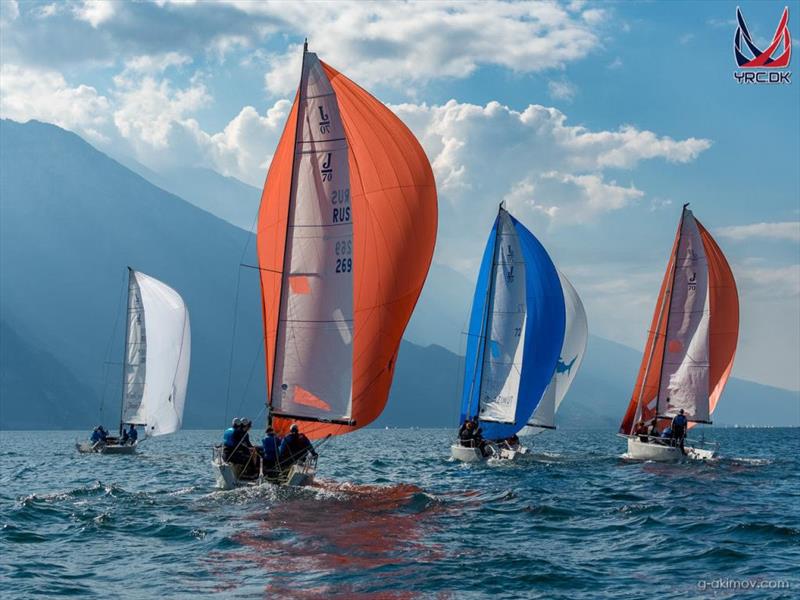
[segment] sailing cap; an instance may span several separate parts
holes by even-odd
[[[266,433],[274,433],[274,430],[271,426],[266,428]]]
[[[295,432],[295,433],[299,431],[299,428],[297,424],[295,423],[293,423],[290,427],[290,432]]]
[[[684,414],[684,409],[680,409],[679,412],[679,414],[682,414],[680,415]]]
[[[232,426],[237,427],[235,426],[240,426],[242,423],[242,421],[238,418],[234,418],[232,421]]]
[[[241,423],[243,426],[247,426],[251,425],[251,421],[247,418],[243,418],[241,421]]]

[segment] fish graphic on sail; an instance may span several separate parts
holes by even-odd
[[[296,421],[311,440],[344,434],[371,423],[382,411],[388,398],[401,338],[425,281],[432,258],[437,228],[437,198],[433,173],[425,153],[412,133],[389,108],[304,47],[299,88],[269,169],[259,208],[257,239],[266,361],[268,420],[278,434],[284,435]]]
[[[690,426],[695,423],[709,423],[732,369],[738,337],[739,307],[736,284],[728,262],[713,238],[685,205],[658,298],[643,358],[633,393],[619,430],[621,434],[630,436],[639,422],[655,422],[659,429],[665,428],[671,419],[682,411]],[[629,445],[637,441],[629,437]]]
[[[577,292],[565,275],[559,270],[558,275],[562,288],[565,304],[566,322],[563,346],[551,380],[525,429],[521,430],[521,435],[534,435],[540,433],[545,429],[555,429],[555,415],[577,374],[584,356],[588,339],[588,322],[583,304]]]
[[[462,432],[468,421],[479,423],[485,440],[502,440],[513,437],[525,426],[553,376],[563,343],[565,328],[565,302],[558,274],[548,254],[533,234],[505,210],[501,205],[484,252],[478,276],[469,326],[460,420]],[[454,458],[469,461],[483,458],[473,446],[457,444],[450,448]]]

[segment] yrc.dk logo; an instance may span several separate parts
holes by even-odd
[[[763,51],[754,44],[740,8],[738,6],[736,11],[737,21],[737,27],[734,39],[734,52],[737,63],[740,70],[734,73],[735,80],[741,84],[791,84],[791,71],[787,70],[782,71],[777,69],[784,69],[788,67],[791,55],[791,38],[788,27],[788,20],[789,14],[788,7],[785,7],[774,35],[768,46]]]

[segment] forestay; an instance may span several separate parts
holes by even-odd
[[[167,285],[143,273],[130,270],[129,275],[127,326],[123,387],[122,422],[146,426],[146,434],[152,436],[168,434],[181,428],[190,364],[191,333],[188,311],[180,295]]]

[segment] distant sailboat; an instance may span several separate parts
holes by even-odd
[[[672,418],[682,409],[689,422],[709,424],[732,368],[738,338],[739,318],[738,293],[733,275],[724,255],[710,234],[693,215],[686,204],[684,208],[657,302],[634,391],[619,430],[628,439],[628,456],[635,459],[658,460],[675,460],[683,457],[679,448],[645,435],[633,435],[637,423],[656,421],[659,432],[668,426]],[[714,450],[701,448],[694,443],[686,448],[689,458],[705,459],[713,457]]]
[[[527,425],[519,435],[535,435],[547,429],[555,429],[555,415],[567,393],[579,370],[585,353],[588,337],[588,322],[583,304],[577,292],[565,275],[559,271],[558,275],[561,283],[566,312],[566,325],[563,346],[553,376],[538,405]]]
[[[190,365],[191,337],[189,315],[183,299],[175,290],[154,278],[129,268],[127,308],[120,423],[120,433],[125,425],[142,426],[147,437],[169,434],[181,429]],[[79,442],[78,451],[111,454],[133,454],[138,443],[121,443],[120,438],[110,437],[103,443]]]
[[[467,462],[479,461],[488,456],[513,458],[518,450],[501,448],[502,441],[514,436],[526,425],[554,375],[564,340],[566,311],[562,286],[556,269],[546,251],[532,233],[506,211],[501,205],[486,246],[479,273],[470,318],[461,407],[460,423],[463,428],[467,421],[476,420],[482,431],[483,439],[489,442],[484,451],[471,445],[457,442],[451,446],[451,457]]]
[[[272,160],[262,196],[257,235],[266,356],[268,423],[284,436],[294,421],[311,440],[348,433],[375,421],[385,407],[393,376],[400,342],[431,264],[437,229],[437,201],[433,173],[423,149],[408,128],[381,102],[308,51],[304,46],[300,85],[283,133]],[[219,487],[230,488],[244,483],[236,466],[216,457],[214,463]],[[282,474],[281,483],[306,484],[313,478],[315,466],[311,458]]]

